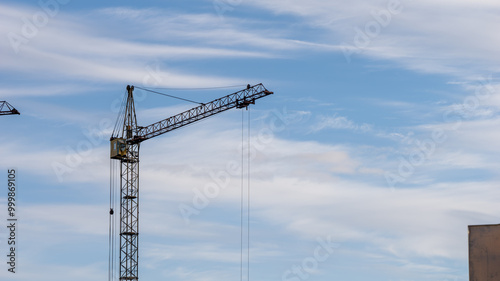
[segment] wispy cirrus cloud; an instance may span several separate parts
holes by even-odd
[[[427,73],[440,73],[469,79],[473,75],[499,71],[499,63],[498,38],[490,27],[500,23],[500,19],[496,15],[500,7],[499,3],[492,1],[463,1],[455,2],[447,1],[438,3],[431,1],[380,1],[376,2],[363,0],[353,2],[331,1],[309,1],[307,4],[301,1],[278,0],[274,1],[254,1],[246,4],[263,8],[280,15],[292,15],[303,19],[302,24],[315,26],[331,32],[329,40],[325,35],[317,39],[335,45],[340,45],[348,52],[353,52],[353,58],[357,55],[385,59],[399,64],[410,69]],[[400,12],[390,14],[390,6],[395,4]]]
[[[372,126],[368,124],[364,123],[362,124],[358,124],[344,116],[335,115],[333,116],[321,116],[318,122],[312,126],[312,132],[316,132],[328,129],[343,129],[356,131],[361,132],[367,132],[372,130]]]
[[[498,196],[496,179],[486,176],[468,178],[468,172],[493,172],[497,170],[495,140],[500,139],[494,128],[498,127],[497,110],[480,107],[468,120],[463,116],[461,129],[447,132],[448,141],[436,149],[435,154],[419,167],[406,186],[391,191],[383,180],[384,171],[398,170],[398,158],[420,148],[416,143],[432,136],[433,129],[449,126],[443,118],[419,125],[405,123],[392,131],[393,142],[386,146],[371,143],[370,134],[363,134],[363,144],[336,145],[334,140],[295,136],[306,140],[295,140],[277,132],[269,143],[261,143],[257,136],[252,139],[257,150],[252,165],[252,232],[271,246],[279,243],[301,245],[313,241],[320,235],[331,235],[335,241],[344,244],[339,260],[354,256],[356,266],[370,259],[395,270],[434,274],[435,279],[453,271],[454,263],[466,261],[466,242],[456,233],[466,233],[464,225],[495,221],[498,210],[495,200]],[[109,83],[144,83],[144,77],[155,75],[158,86],[173,87],[217,86],[243,83],[234,73],[204,75],[182,68],[181,63],[199,61],[217,64],[226,59],[252,60],[282,58],[294,52],[324,50],[342,52],[343,42],[350,44],[356,34],[355,27],[365,28],[366,23],[373,20],[372,12],[387,8],[387,3],[327,1],[301,1],[267,1],[243,2],[237,9],[258,6],[288,20],[289,25],[273,24],[265,17],[241,19],[228,13],[222,22],[216,13],[197,14],[148,9],[108,8],[82,13],[63,11],[15,56],[9,43],[0,43],[0,53],[6,56],[0,67],[4,73],[21,73],[30,79],[48,80],[53,84],[44,88],[16,83],[0,92],[11,96],[48,96],[90,92],[88,82]],[[240,193],[240,177],[232,176],[230,185],[187,227],[178,209],[179,204],[192,202],[195,192],[214,180],[209,173],[225,171],[228,163],[240,160],[241,131],[235,129],[239,114],[180,133],[153,140],[141,148],[141,200],[146,203],[141,206],[141,236],[153,238],[144,257],[172,261],[172,251],[181,262],[215,260],[230,264],[237,251],[219,246],[225,242],[220,233],[231,234],[237,245]],[[496,50],[483,41],[493,35],[491,28],[497,20],[485,9],[498,9],[496,2],[449,1],[437,3],[427,1],[412,3],[401,1],[405,9],[359,54],[394,62],[414,70],[458,76],[459,84],[468,85],[462,80],[476,80],[478,70],[495,72]],[[39,131],[10,127],[22,137],[8,142],[0,152],[9,162],[1,165],[19,165],[26,174],[44,179],[44,188],[58,181],[50,164],[56,162],[67,163],[69,157],[83,156],[65,149],[76,149],[81,140],[89,142],[79,128],[64,131],[64,140],[40,144],[45,134],[59,137],[61,130],[49,130],[44,124]],[[78,231],[105,241],[107,204],[72,205],[76,200],[63,204],[25,206],[35,234],[25,243],[34,243],[58,230],[70,242],[79,243]],[[91,200],[99,199],[107,202],[108,164],[108,139],[98,142],[79,164],[64,176],[64,189],[57,192],[55,200],[66,200],[68,190],[80,189]],[[47,103],[34,102],[25,104],[30,117],[40,114],[42,119],[52,126],[62,120],[78,127],[84,124],[97,127],[100,116],[109,117],[109,103],[105,108],[49,106],[36,110]],[[315,132],[336,130],[379,134],[359,116],[316,114],[317,106],[302,114],[319,116],[309,128]],[[414,121],[420,112],[454,110],[462,106],[454,100],[443,106],[403,101],[391,102],[385,99],[379,103],[393,115],[399,109],[408,110],[407,117]],[[34,9],[1,5],[6,24],[0,27],[1,32],[19,31],[20,17],[33,15]],[[180,106],[137,110],[143,121],[155,121],[180,110]],[[83,272],[92,268],[91,278],[96,275],[93,262],[79,267],[46,267],[55,271]],[[178,267],[170,277],[204,279],[204,274]],[[302,255],[303,251],[284,247],[289,255]],[[275,263],[270,263],[269,273],[281,274]],[[211,240],[205,243],[189,244],[190,238]],[[184,252],[195,250],[197,245],[203,249],[194,257]],[[280,256],[281,251],[263,253],[259,257]],[[27,273],[34,275],[41,268],[32,267]],[[324,102],[326,96],[318,95],[310,97]],[[475,10],[477,23],[472,23],[471,12]],[[495,106],[498,97],[493,96],[489,105]],[[304,26],[316,31],[305,35]],[[97,275],[105,276],[104,263]],[[490,29],[484,29],[486,20],[491,20]],[[52,250],[41,243],[42,252]],[[161,248],[171,253],[158,252],[153,248]],[[64,87],[54,87],[61,81],[65,81]],[[217,276],[227,277],[224,272],[216,272]],[[409,110],[419,105],[419,112]],[[265,247],[254,247],[252,253]],[[100,218],[97,223],[89,217]],[[442,266],[434,266],[437,259]]]
[[[56,77],[61,80],[109,82],[132,82],[136,84],[144,83],[147,78],[149,82],[153,77],[155,86],[178,87],[215,86],[241,84],[241,80],[237,78],[218,77],[214,75],[201,75],[180,70],[171,65],[165,66],[164,62],[160,70],[150,65],[157,64],[158,60],[169,61],[223,58],[265,58],[271,55],[263,51],[244,50],[219,46],[208,47],[193,43],[186,43],[180,46],[172,40],[165,40],[149,43],[121,37],[119,33],[110,36],[102,35],[98,27],[79,15],[74,15],[64,12],[63,8],[46,24],[37,28],[35,33],[26,38],[24,32],[26,28],[21,19],[29,19],[40,10],[33,8],[23,8],[15,7],[4,4],[1,8],[3,21],[0,32],[4,34],[15,34],[23,40],[2,40],[0,44],[0,52],[3,58],[0,69],[6,72],[14,73],[18,72],[29,73],[34,77],[43,81],[44,77]],[[185,24],[183,36],[191,37],[190,33],[198,32],[194,28],[188,30],[189,25]],[[97,20],[103,25],[107,19],[102,14]],[[39,95],[48,95],[50,90],[38,90],[44,92]],[[81,19],[76,24],[74,17]],[[148,16],[143,13],[142,18]],[[36,95],[32,92],[28,95]]]

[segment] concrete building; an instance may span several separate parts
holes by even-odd
[[[496,225],[477,225],[468,227],[469,231],[469,281],[500,281],[500,224]]]

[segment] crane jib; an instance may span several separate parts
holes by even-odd
[[[139,127],[136,135],[126,141],[129,143],[138,143],[190,124],[219,113],[234,108],[245,108],[251,104],[255,104],[255,100],[273,94],[273,92],[269,91],[261,84],[258,84],[254,86],[212,101],[201,105],[163,120],[144,127]]]
[[[245,108],[252,104],[258,99],[274,93],[269,91],[261,84],[251,86],[249,85],[244,89],[204,104],[144,127],[138,127],[133,96],[134,86],[127,86],[127,96],[124,100],[123,111],[119,114],[117,124],[110,140],[111,147],[110,158],[119,161],[119,170],[115,173],[120,175],[119,181],[111,181],[110,190],[113,190],[115,185],[119,185],[120,216],[119,235],[119,244],[120,248],[119,255],[119,280],[138,280],[138,270],[139,248],[138,238],[139,234],[139,148],[141,142],[233,108]],[[110,278],[113,279],[114,271],[114,244],[110,244]],[[110,192],[110,216],[114,215],[114,207],[113,192]],[[110,237],[116,233],[110,223]]]

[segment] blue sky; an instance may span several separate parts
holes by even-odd
[[[498,157],[500,97],[498,38],[494,27],[500,23],[498,2],[490,0],[432,1],[389,0],[379,1],[218,0],[196,1],[54,1],[3,1],[0,5],[1,100],[10,101],[23,115],[2,117],[0,163],[6,183],[7,169],[17,167],[19,184],[18,274],[12,275],[4,264],[0,271],[1,280],[106,280],[108,267],[109,139],[127,85],[172,89],[164,92],[199,101],[207,101],[237,91],[240,87],[212,90],[172,90],[176,88],[205,88],[263,83],[274,95],[260,100],[250,109],[251,129],[251,197],[250,280],[362,280],[385,281],[434,280],[468,280],[467,225],[499,223]],[[229,168],[241,162],[242,112],[234,110],[145,142],[141,145],[140,280],[237,280],[240,276],[240,173]],[[136,90],[138,124],[147,125],[189,108],[193,105]],[[203,193],[208,184],[218,184],[220,191],[188,219],[179,209],[192,205],[196,194]],[[0,228],[2,256],[5,251],[6,228]],[[6,188],[3,182],[0,203],[6,210]],[[6,211],[1,211],[0,219],[6,223]]]

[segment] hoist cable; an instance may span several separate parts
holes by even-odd
[[[240,239],[240,280],[243,281],[243,276],[244,234],[244,210],[245,204],[244,200],[245,192],[245,130],[245,115],[242,109],[242,116],[241,139],[242,143],[241,148],[241,200],[240,222],[241,220]],[[250,183],[251,139],[251,128],[250,111],[248,111],[247,122],[247,138],[246,142],[247,156],[246,170],[247,180],[247,188],[246,192],[247,198],[247,219],[247,262],[247,281],[249,281],[250,275],[250,205],[251,207],[250,200],[251,200],[250,193]]]
[[[114,239],[115,233],[115,220],[114,216],[111,212],[111,210],[114,210],[115,202],[115,183],[116,167],[115,162],[110,158],[110,188],[109,211],[109,237],[108,241],[109,245],[108,262],[109,262],[108,269],[108,280],[114,280],[114,274],[115,268],[114,264],[115,258],[114,259],[115,247]]]
[[[110,214],[109,217],[109,228],[108,247],[108,281],[111,281],[111,272],[112,262],[111,258],[112,246],[112,231],[111,233],[112,219]],[[110,187],[109,185],[110,191],[110,202],[109,204],[111,209],[112,202],[111,204],[112,196],[112,159],[110,159],[110,177],[109,181]]]
[[[242,141],[241,150],[241,204],[240,221],[241,225],[240,232],[240,281],[243,281],[243,215],[244,193],[244,112],[242,109],[241,141]]]
[[[162,95],[173,98],[189,102],[201,105],[203,105],[203,103],[198,102],[191,100],[179,97],[167,94],[156,91],[155,91],[148,89],[136,86],[134,87],[145,91],[146,91],[161,95]]]
[[[116,262],[115,253],[116,255],[116,217],[114,214],[116,203],[116,193],[117,187],[116,189],[117,180],[116,182],[117,168],[117,161],[110,160],[110,198],[109,202],[110,206],[109,211],[109,249],[108,258],[109,262],[108,269],[108,280],[110,281],[115,280]]]
[[[112,252],[112,263],[113,261],[112,268],[112,280],[116,279],[115,278],[115,263],[116,243],[116,215],[115,217],[113,213],[112,226],[112,231],[113,235],[112,246],[113,251]],[[112,206],[114,212],[116,205],[116,183],[117,165],[116,161],[113,161],[113,177],[112,198]]]
[[[247,281],[251,280],[250,279],[250,159],[250,146],[251,148],[250,139],[250,111],[247,106],[248,114],[248,126],[247,139],[248,137],[247,143],[248,147],[247,152],[247,190],[247,201],[248,199],[247,208],[248,208],[247,215],[248,226],[247,229],[248,240],[248,244],[247,255],[248,253],[247,262]]]
[[[206,90],[223,89],[227,89],[231,88],[244,87],[248,85],[246,84],[244,85],[238,85],[228,86],[210,87],[192,88],[150,88],[148,89],[165,90],[171,90],[180,91],[187,90],[185,91],[200,90]]]
[[[118,137],[119,132],[124,130],[123,129],[122,126],[123,126],[124,120],[124,114],[128,97],[128,93],[127,91],[123,97],[121,105],[119,111],[116,121],[113,131],[112,136],[114,137]]]

